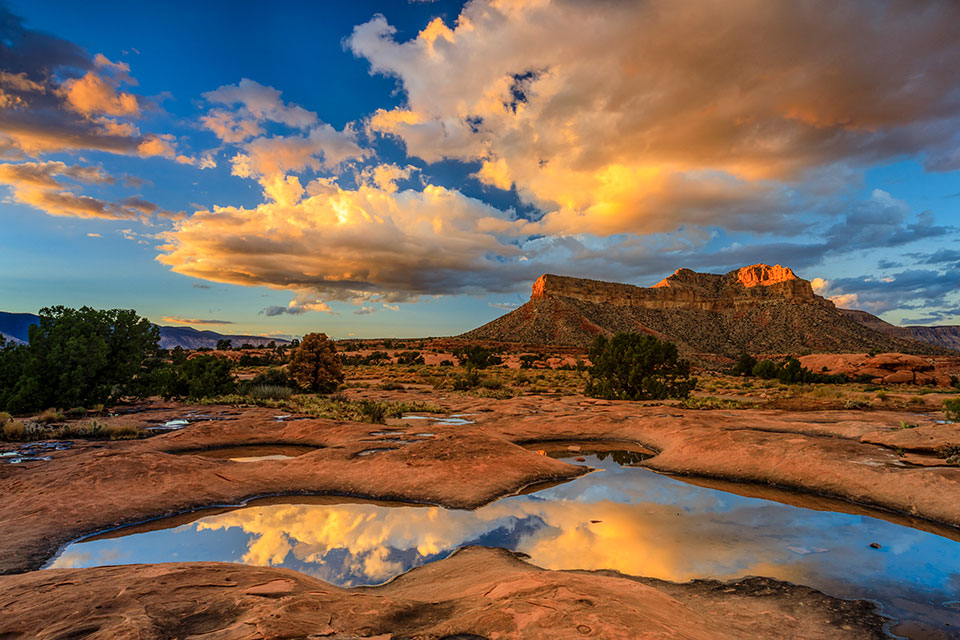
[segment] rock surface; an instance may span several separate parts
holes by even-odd
[[[756,577],[731,583],[700,581],[680,585],[623,576],[611,572],[547,571],[528,564],[509,551],[469,546],[444,559],[410,571],[382,587],[343,589],[289,570],[216,563],[183,563],[43,571],[0,578],[0,638],[48,640],[68,638],[160,640],[170,638],[221,640],[299,638],[407,638],[438,639],[581,638],[671,640],[734,640],[743,638],[881,640],[883,620],[868,602],[835,600],[811,589]]]
[[[899,457],[893,447],[920,454],[960,444],[960,427],[936,424],[930,416],[917,416],[917,428],[902,430],[902,413],[878,411],[694,411],[624,402],[586,401],[580,396],[548,399],[526,396],[500,401],[466,396],[449,401],[452,409],[473,415],[474,425],[429,425],[434,436],[396,443],[397,435],[376,425],[308,419],[277,423],[274,409],[201,407],[207,418],[184,429],[141,441],[77,442],[71,449],[49,453],[51,460],[0,466],[0,563],[0,574],[37,569],[66,543],[81,536],[127,524],[215,505],[238,504],[257,496],[284,494],[331,494],[435,504],[456,508],[474,508],[538,482],[571,479],[584,469],[534,453],[516,444],[536,440],[608,440],[634,442],[661,452],[642,465],[663,472],[801,490],[960,528],[960,467],[911,465]],[[175,452],[251,444],[313,445],[320,448],[299,457],[250,464]],[[110,421],[161,420],[180,417],[199,408],[160,404],[140,413]],[[415,434],[422,424],[407,427]]]
[[[897,351],[909,353],[942,353],[934,346],[875,330],[844,315],[833,303],[815,294],[809,282],[796,276],[789,268],[757,264],[722,275],[699,273],[684,268],[650,288],[545,274],[534,283],[530,300],[519,308],[460,337],[473,340],[585,346],[598,334],[608,335],[620,331],[645,332],[674,342],[686,354],[721,354],[732,358],[745,351],[755,354],[785,354],[802,352]]]
[[[934,385],[944,387],[951,387],[956,371],[956,361],[940,358],[926,358],[900,353],[884,353],[871,356],[867,354],[816,354],[799,357],[802,366],[816,373],[841,374],[852,380],[867,379],[876,384],[903,384]]]

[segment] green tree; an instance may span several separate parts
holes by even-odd
[[[292,352],[288,369],[289,375],[303,388],[322,393],[329,393],[335,391],[344,378],[341,361],[337,354],[334,343],[323,333],[310,333],[305,335],[297,348]]]
[[[455,352],[454,354],[458,359],[461,365],[468,368],[476,368],[481,369],[502,364],[502,358],[494,354],[492,350],[486,348],[479,345],[471,345]]]
[[[216,342],[216,350],[228,350],[232,349],[232,340],[228,339],[221,339]]]
[[[228,359],[210,355],[200,355],[177,364],[172,364],[161,368],[154,372],[153,379],[154,392],[166,398],[203,398],[233,393],[236,389],[236,384],[231,372],[231,363]]]
[[[4,398],[7,409],[14,412],[24,412],[52,406],[87,406],[107,403],[129,393],[134,379],[140,372],[145,360],[158,350],[159,329],[132,310],[96,310],[89,307],[78,309],[56,306],[40,310],[38,323],[29,328],[29,344],[17,350],[14,359],[19,361],[20,372],[16,382]]]
[[[753,356],[745,352],[740,355],[740,356],[735,364],[730,371],[731,375],[738,376],[749,376],[753,375],[753,370],[757,363],[757,359]]]
[[[609,339],[601,335],[596,337],[589,350],[589,354],[592,365],[586,391],[587,395],[609,399],[633,400],[648,399],[685,398],[696,385],[696,379],[690,377],[690,362],[678,358],[678,351],[674,343],[659,340],[651,335],[634,333],[618,333]]]

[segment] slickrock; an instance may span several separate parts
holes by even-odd
[[[739,638],[881,640],[883,620],[868,602],[837,600],[815,590],[763,578],[749,578],[726,584],[707,580],[679,585],[607,572],[549,571],[531,565],[507,550],[467,546],[445,559],[414,569],[379,587],[343,589],[290,570],[217,563],[188,563],[54,570],[0,578],[0,637],[12,640],[61,640],[65,638],[161,640],[171,638],[222,640],[300,638],[410,638],[431,639],[602,638],[608,640],[735,640]]]

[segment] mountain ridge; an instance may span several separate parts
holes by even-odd
[[[842,313],[833,303],[815,294],[809,281],[799,278],[791,269],[778,265],[755,264],[723,274],[711,274],[682,269],[650,287],[545,274],[532,285],[530,300],[519,308],[458,337],[465,339],[581,347],[588,345],[596,335],[627,331],[645,332],[674,342],[686,354],[711,354],[735,357],[741,352],[770,353],[894,351],[922,354],[944,353],[945,349],[906,337],[900,337],[872,329]]]
[[[279,344],[289,344],[291,340],[264,336],[223,334],[209,330],[200,330],[187,326],[181,327],[157,325],[160,330],[160,340],[159,344],[161,348],[170,349],[178,346],[188,349],[193,349],[209,347],[214,348],[219,340],[231,340],[234,346],[239,346],[245,343],[255,346],[264,346],[272,342]],[[0,311],[0,333],[18,343],[26,343],[28,339],[28,331],[30,326],[38,323],[39,315],[28,313],[14,313]]]

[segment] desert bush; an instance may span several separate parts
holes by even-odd
[[[728,398],[720,398],[713,396],[705,397],[689,397],[684,399],[680,404],[681,407],[688,409],[706,410],[719,409],[749,409],[757,406],[755,402],[744,401]]]
[[[359,411],[366,421],[378,424],[384,424],[386,421],[388,407],[385,403],[369,400],[360,400]]]
[[[300,387],[322,393],[330,393],[337,390],[338,385],[344,381],[344,375],[340,359],[337,355],[334,343],[323,333],[310,333],[304,336],[299,346],[293,351],[288,368],[289,374],[297,383]]]
[[[405,387],[403,385],[393,381],[385,381],[379,385],[379,389],[388,391],[392,391],[405,390]]]
[[[481,369],[502,364],[502,358],[494,354],[492,350],[486,348],[479,345],[471,345],[453,353],[461,365],[470,368],[476,368]]]
[[[8,423],[13,418],[10,414],[4,411],[0,411],[0,427],[1,427]]]
[[[497,390],[502,389],[504,385],[502,381],[496,378],[487,378],[480,381],[480,386],[489,390]]]
[[[286,386],[266,384],[250,385],[246,394],[252,398],[257,399],[285,399],[290,398],[294,390]]]
[[[459,391],[466,391],[477,387],[481,381],[481,377],[478,371],[469,367],[464,375],[456,377],[453,382],[453,389]]]
[[[730,371],[730,375],[737,376],[751,376],[757,364],[757,358],[745,352],[738,357],[738,359]]]
[[[954,422],[960,421],[960,398],[956,398],[943,401],[943,408],[947,420]]]
[[[56,422],[64,421],[65,416],[55,408],[48,408],[35,417],[35,421],[42,424],[50,424]]]
[[[263,385],[269,385],[287,387],[292,388],[296,386],[295,381],[290,377],[285,369],[277,367],[271,367],[266,370],[258,373],[249,382],[250,386]]]
[[[776,364],[772,360],[764,359],[755,364],[752,370],[753,377],[758,377],[767,380],[777,378],[778,368]]]
[[[677,348],[673,343],[659,340],[651,335],[632,333],[618,333],[609,339],[601,335],[596,337],[590,348],[589,357],[593,365],[590,369],[590,379],[585,390],[588,396],[610,399],[637,400],[644,399],[685,398],[696,385],[696,378],[690,378],[690,362],[678,358]]]
[[[9,420],[2,425],[2,435],[4,440],[11,441],[17,441],[25,439],[26,434],[26,430],[25,426],[22,422],[14,420]]]
[[[417,351],[404,351],[397,354],[397,363],[401,365],[405,365],[424,364],[424,357]]]

